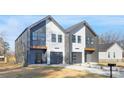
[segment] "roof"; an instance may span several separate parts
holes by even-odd
[[[80,30],[81,29],[83,28],[81,27],[87,26],[85,27],[89,28],[92,33],[96,36],[98,35],[93,31],[93,30],[89,24],[84,20],[85,21],[83,21],[72,26],[66,29],[66,33],[74,33]]]
[[[99,51],[100,52],[106,52],[109,48],[115,44],[118,44],[116,45],[120,46],[120,47],[123,51],[123,48],[117,43],[108,43],[106,44],[100,44],[98,45]]]
[[[49,19],[55,23],[65,34],[65,29],[60,25],[59,24],[56,20],[53,20],[55,19],[51,16],[49,15],[47,16],[46,17],[42,19],[37,22],[36,22],[25,29],[18,37],[15,41],[20,37],[21,37],[24,32],[31,29],[32,28],[37,25],[44,21]]]

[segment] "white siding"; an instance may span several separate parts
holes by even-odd
[[[50,61],[50,57],[49,59],[50,55],[50,51],[57,52],[63,52],[63,55],[64,59],[65,59],[65,39],[65,35],[62,30],[51,21],[47,23],[46,26],[46,39],[47,53],[47,57],[48,55],[47,60],[49,65]],[[56,42],[51,42],[51,34],[56,34]],[[62,43],[58,43],[58,35],[62,35]],[[63,59],[63,63],[66,61],[64,60]]]
[[[82,63],[84,63],[85,59],[85,55],[84,51],[85,45],[85,28],[84,26],[81,30],[74,34],[72,34],[76,36],[76,43],[72,43],[72,52],[82,52]],[[77,40],[77,36],[81,36],[81,43],[78,43]]]
[[[122,59],[122,55],[123,51],[118,44],[114,44],[112,47],[107,50],[107,53],[111,52],[110,53],[110,59],[118,59]],[[113,54],[115,51],[115,58],[114,58]]]
[[[99,59],[107,59],[108,57],[107,52],[99,52]]]
[[[108,60],[121,59],[123,58],[122,53],[123,55],[123,50],[121,48],[118,44],[115,44],[109,48],[106,52],[99,52],[99,60]],[[110,54],[110,57],[108,57],[108,54]],[[114,52],[115,54],[115,59],[114,56]]]

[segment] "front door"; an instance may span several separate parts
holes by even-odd
[[[86,52],[85,57],[85,61],[88,62],[92,62],[92,52]]]
[[[36,53],[35,58],[36,65],[37,64],[41,64],[42,62],[42,53]]]

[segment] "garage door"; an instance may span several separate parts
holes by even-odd
[[[63,53],[61,52],[50,52],[50,64],[62,64],[63,60]]]
[[[82,52],[72,52],[72,62],[75,63],[82,63]]]

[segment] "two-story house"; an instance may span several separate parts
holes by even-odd
[[[16,58],[17,62],[28,62],[28,64],[68,64],[77,63],[92,62],[96,62],[98,61],[98,57],[97,44],[97,36],[95,32],[94,32],[86,21],[84,21],[72,26],[67,29],[66,30],[55,21],[52,16],[48,16],[39,21],[26,28],[19,37],[15,40],[15,44]]]
[[[96,34],[89,25],[86,21],[82,21],[84,22],[81,22],[70,27],[66,30],[66,38],[65,36],[66,41],[67,41],[65,45],[66,45],[66,58],[65,58],[67,63],[74,64],[74,63],[78,63],[82,64],[80,63],[91,62],[98,62],[98,55],[97,42],[98,38]],[[67,43],[68,42],[70,43]]]
[[[16,39],[15,44],[16,58],[17,62],[28,62],[28,64],[63,64],[65,61],[65,36],[64,29],[50,16],[48,16],[39,21],[26,28],[18,38]]]

